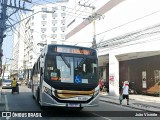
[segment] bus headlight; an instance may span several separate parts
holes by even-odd
[[[99,93],[99,84],[95,89],[94,93],[94,97],[98,95]]]
[[[48,88],[44,86],[44,92],[50,95],[51,97],[52,93],[51,89]]]

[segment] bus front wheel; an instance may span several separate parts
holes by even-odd
[[[81,107],[77,108],[77,110],[82,110],[83,108],[84,107]]]
[[[37,99],[36,98],[38,105],[40,101],[40,96],[39,92],[40,92],[38,88],[37,93],[37,97],[36,95]]]

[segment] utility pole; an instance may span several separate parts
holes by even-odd
[[[3,71],[2,77],[2,81],[4,79],[4,75],[6,68],[6,63],[8,62],[7,59],[11,60],[15,60],[11,58],[6,58]]]
[[[32,0],[0,0],[0,71],[2,71],[2,60],[3,52],[2,47],[3,41],[6,36],[4,33],[7,28],[6,22],[10,16],[17,12],[19,10],[32,11],[28,9],[25,9],[25,2],[27,2],[31,3]],[[9,15],[7,13],[7,9],[8,7],[14,9],[15,9],[15,11]],[[1,77],[2,72],[0,75]]]
[[[85,7],[91,8],[92,10],[92,15],[87,18],[84,18],[93,22],[93,35],[92,48],[96,49],[97,48],[96,39],[96,19],[99,18],[100,19],[102,15],[100,15],[96,13],[95,12],[95,6],[88,5],[84,4],[81,4],[79,1],[79,5]]]

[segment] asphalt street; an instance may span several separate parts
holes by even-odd
[[[138,120],[150,120],[151,118],[152,117],[136,117],[135,118],[136,114],[141,114],[142,111],[139,110],[115,104],[108,103],[101,100],[98,107],[87,107],[80,111],[73,109],[66,109],[48,108],[44,111],[41,110],[38,104],[33,98],[32,96],[31,89],[27,88],[27,86],[20,86],[20,94],[11,94],[11,89],[2,89],[2,92],[5,99],[5,111],[10,111],[15,113],[11,118],[8,119],[13,120],[19,120],[23,118],[25,120],[37,119],[43,120],[68,120],[74,119],[79,120],[83,120],[81,119],[88,120],[122,120],[126,119],[126,120],[130,119],[131,120],[135,120],[138,118]],[[31,113],[37,113],[42,114],[43,117],[41,119],[40,115],[38,118],[37,117],[32,118],[32,116],[28,116],[28,112]],[[152,120],[158,120],[158,117],[153,117]],[[24,115],[20,117],[15,115],[17,115],[16,113],[20,114],[22,115],[23,114]],[[27,114],[27,117],[25,117],[25,114]],[[45,116],[45,117],[43,116],[44,114]],[[5,118],[0,118],[3,119]]]

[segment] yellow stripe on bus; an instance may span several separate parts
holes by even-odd
[[[79,91],[65,90],[57,90],[58,95],[59,93],[62,94],[71,94],[84,95],[94,94],[94,90],[88,91]]]

